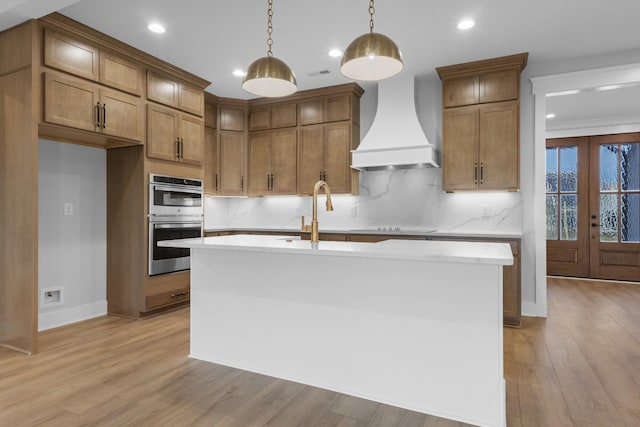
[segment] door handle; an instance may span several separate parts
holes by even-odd
[[[595,227],[594,228],[599,226],[599,224],[595,223],[591,223],[591,227]]]

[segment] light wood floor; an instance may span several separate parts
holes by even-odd
[[[137,322],[112,316],[100,318],[40,333],[40,354],[31,357],[0,348],[0,426],[265,426],[422,426],[463,426],[457,423],[311,387],[194,360],[188,359],[188,308]],[[548,319],[526,318],[522,329],[505,329],[505,376],[507,383],[507,414],[509,426],[607,426],[640,426],[640,284],[619,284],[551,278],[549,283]]]

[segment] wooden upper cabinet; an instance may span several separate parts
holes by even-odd
[[[324,100],[320,99],[315,100],[307,101],[299,103],[299,125],[307,125],[318,124],[323,123],[324,119]]]
[[[143,71],[141,65],[115,54],[109,52],[101,51],[100,56],[100,82],[114,88],[137,95],[141,95],[143,83]]]
[[[517,191],[519,187],[519,105],[520,73],[526,65],[528,53],[436,68],[443,82],[443,191],[471,190],[496,191]]]
[[[296,160],[297,150],[297,134],[295,129],[273,131],[255,132],[250,134],[249,143],[249,177],[248,190],[250,195],[294,195],[297,191],[297,164]]]
[[[519,99],[519,85],[520,71],[516,68],[507,70],[485,73],[479,76],[479,102],[484,103],[514,100]]]
[[[205,126],[211,128],[215,129],[217,126],[217,107],[214,103],[206,102],[204,107],[205,109],[204,120]]]
[[[202,165],[204,158],[204,128],[202,119],[186,114],[181,113],[173,109],[153,104],[147,104],[147,127],[148,131],[147,144],[147,157],[163,160],[186,163],[196,165]]]
[[[478,156],[480,164],[479,188],[486,190],[503,190],[514,191],[519,188],[519,145],[518,141],[519,125],[518,101],[510,101],[493,104],[480,105],[479,116],[480,135],[479,142],[479,152]]]
[[[351,95],[336,95],[307,101],[299,103],[299,121],[300,125],[308,125],[315,124],[338,121],[348,120],[352,117],[351,110]]]
[[[44,34],[44,64],[51,67],[77,75],[95,81],[99,81],[99,49],[96,47],[70,36],[49,29],[45,29]]]
[[[446,84],[443,87],[443,103],[444,107],[449,107],[466,105],[477,104],[479,101],[479,76],[466,76],[448,80]]]
[[[204,154],[204,191],[208,194],[216,194],[218,191],[218,172],[219,166],[218,155],[219,157],[217,134],[213,128],[205,127],[204,132]]]
[[[303,194],[311,194],[315,183],[319,180],[325,180],[333,193],[349,193],[353,191],[352,184],[353,172],[350,167],[352,136],[352,126],[348,123],[337,123],[304,127],[300,131],[298,166],[298,193]]]
[[[122,56],[99,48],[77,38],[47,28],[44,32],[44,65],[70,73],[136,95],[142,95],[143,73],[142,66],[138,63]]]
[[[44,89],[43,118],[45,122],[137,141],[141,141],[143,136],[143,109],[140,98],[105,88],[93,83],[66,75],[48,72],[44,74]]]
[[[271,125],[273,129],[283,128],[290,127],[295,127],[297,124],[297,105],[294,103],[287,104],[279,104],[272,106],[271,119]]]
[[[220,130],[237,131],[246,131],[246,114],[245,109],[241,108],[227,107],[220,107]]]
[[[202,117],[204,113],[204,91],[198,87],[181,82],[179,83],[178,102],[178,108],[182,110],[196,115]]]
[[[254,108],[249,111],[249,131],[264,130],[271,129],[272,110],[271,107],[265,107],[261,108]]]
[[[223,195],[245,195],[247,191],[247,175],[246,171],[247,145],[245,133],[241,132],[219,131],[219,138],[218,146],[219,154],[219,185],[218,194]]]
[[[202,117],[204,113],[204,91],[191,85],[181,82],[170,76],[149,70],[147,72],[147,99],[194,114],[198,116]]]

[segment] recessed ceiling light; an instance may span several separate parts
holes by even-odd
[[[343,52],[339,49],[335,48],[336,49],[331,49],[328,54],[332,57],[338,57],[342,56]]]
[[[233,71],[233,75],[237,77],[244,77],[246,74],[246,72],[242,70],[238,69],[237,69]]]
[[[605,86],[601,86],[596,88],[595,90],[598,91],[604,91],[618,89],[622,88],[622,85],[607,85]]]
[[[566,90],[568,91],[564,91],[549,93],[546,94],[546,97],[551,97],[560,96],[571,95],[576,94],[580,92],[579,90]]]
[[[551,119],[555,117],[555,114],[551,113],[550,113],[545,116],[547,119]]]
[[[160,34],[165,32],[166,31],[164,26],[160,24],[156,23],[150,23],[147,28],[151,31],[155,33],[159,33]]]
[[[457,28],[461,30],[466,30],[471,28],[474,27],[475,23],[473,20],[469,19],[465,19],[463,20],[462,20],[458,23]]]

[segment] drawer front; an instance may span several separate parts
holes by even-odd
[[[146,297],[146,308],[147,310],[189,300],[190,296],[190,292],[188,288],[183,288],[155,295],[150,295]]]

